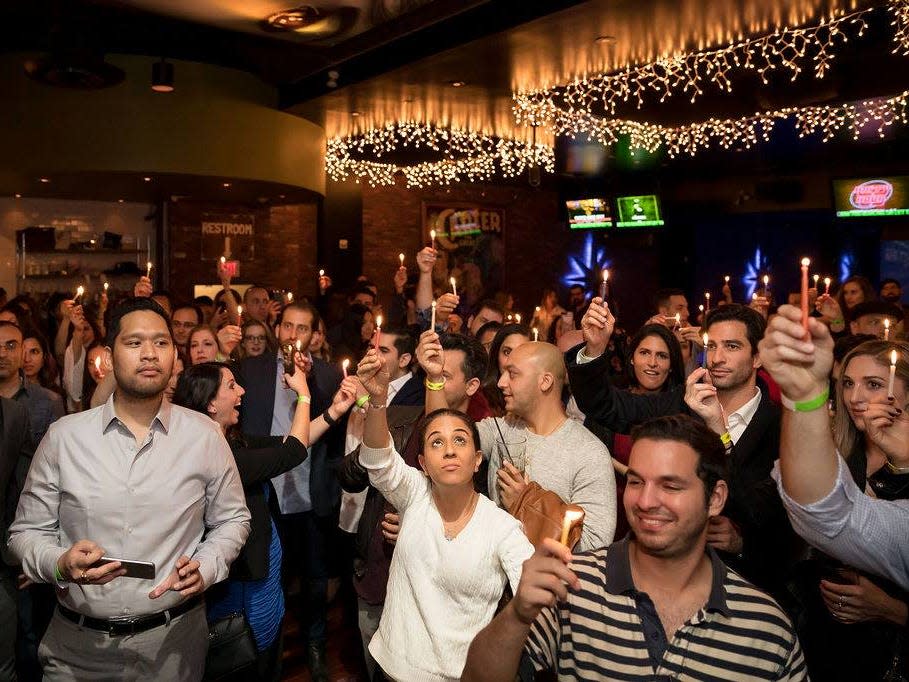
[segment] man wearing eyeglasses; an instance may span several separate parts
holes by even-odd
[[[175,309],[171,317],[171,322],[175,344],[181,351],[185,351],[191,330],[203,322],[203,313],[196,305],[181,305]]]
[[[15,323],[0,320],[0,396],[13,399],[25,407],[29,415],[32,450],[36,447],[52,423],[64,415],[65,411],[62,399],[58,394],[35,383],[27,381],[22,371],[23,355],[23,332]]]

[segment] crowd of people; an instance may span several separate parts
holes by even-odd
[[[311,678],[327,681],[328,605],[346,599],[363,647],[343,655],[360,659],[370,681],[532,680],[547,672],[561,680],[909,680],[909,348],[900,282],[852,276],[833,291],[795,293],[779,308],[761,288],[749,302],[735,302],[727,283],[717,304],[693,315],[683,289],[661,289],[641,329],[625,329],[608,291],[546,289],[523,321],[509,294],[462,287],[431,246],[416,253],[414,273],[399,267],[385,292],[364,277],[342,292],[323,274],[315,300],[254,284],[239,295],[227,269],[218,266],[219,296],[181,300],[141,277],[129,295],[59,294],[42,303],[21,294],[0,307],[0,533],[0,679],[281,680],[285,612],[292,609],[301,627]]]

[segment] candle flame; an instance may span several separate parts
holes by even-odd
[[[883,323],[885,329],[889,330],[890,326],[890,319],[888,318],[884,318]]]
[[[295,347],[297,351],[301,351],[302,349],[302,342],[299,338],[295,343]]]
[[[680,325],[680,313],[677,312],[675,316],[676,324],[679,325]]]
[[[825,287],[828,287],[828,289],[831,282],[831,278],[829,277],[825,277],[824,279]]]
[[[705,332],[702,336],[702,337],[705,349],[706,348],[708,344],[708,334]]]
[[[517,323],[520,324],[521,322],[521,315],[519,314],[515,314],[515,318]]]
[[[147,262],[147,270],[149,270],[149,272],[152,268],[152,264],[151,262]]]
[[[77,294],[76,292],[77,297],[81,297],[84,293],[84,287],[80,285],[80,286],[77,287]]]
[[[711,296],[710,292],[705,292],[705,297],[709,302],[709,300]]]
[[[243,312],[243,308],[242,305],[238,305],[237,308],[237,310],[238,316],[242,317]]]
[[[538,313],[541,311],[541,307],[540,306],[536,306],[535,308],[535,312]]]
[[[433,228],[431,231],[430,229],[430,239],[434,241],[436,237],[436,232]]]
[[[346,374],[350,364],[350,360],[346,358],[342,361],[342,368]]]
[[[108,291],[109,287],[109,283],[104,281],[103,286],[105,292]]]
[[[320,268],[319,273],[320,278],[325,276],[325,270]]]
[[[896,349],[893,349],[890,354],[891,366],[895,367],[897,363],[898,357],[898,353]]]
[[[816,274],[812,276],[814,277],[813,278],[815,285],[816,286],[819,280],[820,276],[821,275]]]
[[[724,278],[725,282],[728,283],[729,283],[730,279],[730,276],[728,275],[727,274]]]
[[[434,308],[435,308],[437,304],[435,300],[434,299],[431,303],[431,307]]]
[[[609,277],[609,271],[608,269],[604,269],[603,272],[603,282],[607,282]]]
[[[809,267],[811,262],[809,258],[806,257],[801,260],[801,265],[804,267]]]
[[[293,300],[293,292],[288,292],[287,294],[287,298],[288,302],[292,302]]]
[[[377,328],[381,328],[383,321],[383,317],[379,314],[376,318],[376,324]]]
[[[765,286],[766,287],[769,283],[769,276],[765,275],[763,278],[763,282]]]
[[[225,256],[221,256],[220,258],[220,262],[223,266],[226,262],[226,258]]]
[[[701,304],[699,306],[699,311],[702,312],[704,311],[704,306],[705,305]]]
[[[399,253],[399,258],[401,265],[402,266],[403,266],[405,258],[405,254],[403,253]]]
[[[456,285],[456,281],[455,277],[450,277],[450,283],[453,287]]]

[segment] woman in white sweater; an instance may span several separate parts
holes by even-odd
[[[387,678],[404,682],[459,681],[471,640],[491,619],[506,585],[517,588],[524,561],[532,555],[533,547],[525,537],[519,522],[473,489],[473,477],[482,460],[476,426],[469,416],[454,410],[439,410],[425,417],[417,431],[422,447],[419,461],[423,473],[407,465],[392,445],[385,412],[389,376],[384,359],[372,347],[358,366],[358,376],[370,395],[359,458],[374,485],[403,516],[390,568],[386,600],[378,630],[368,648]]]

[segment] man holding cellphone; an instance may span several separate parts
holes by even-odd
[[[249,517],[239,476],[229,448],[213,420],[162,400],[176,354],[168,318],[158,304],[149,298],[133,298],[114,310],[107,331],[117,389],[104,405],[60,420],[52,426],[36,451],[10,532],[9,544],[30,580],[56,584],[59,606],[38,651],[46,679],[201,680],[209,636],[201,592],[224,578],[248,536]],[[133,563],[154,564],[155,578],[139,577],[150,569]]]

